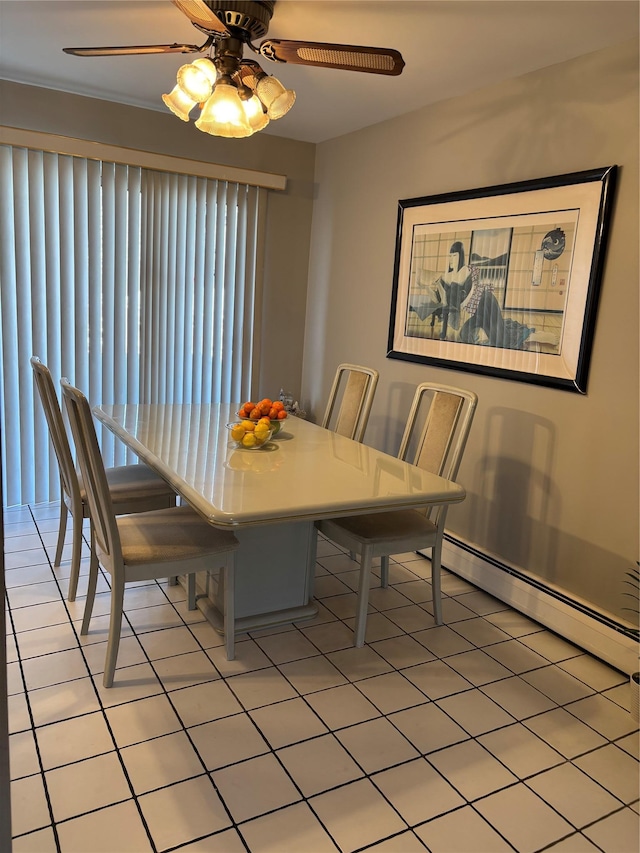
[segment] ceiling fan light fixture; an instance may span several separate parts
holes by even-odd
[[[254,132],[248,120],[237,89],[229,77],[224,74],[216,84],[212,94],[206,101],[201,114],[195,124],[198,129],[213,135],[231,138],[240,138],[249,136]]]
[[[284,116],[290,110],[294,103],[296,96],[295,91],[285,88],[277,78],[265,74],[259,78],[256,87],[256,93],[265,106],[270,119],[276,120]]]
[[[162,95],[163,102],[182,121],[187,122],[197,103],[202,110],[195,125],[201,130],[218,136],[246,137],[287,114],[295,102],[297,93],[284,87],[277,78],[267,75],[256,61],[243,58],[246,45],[259,56],[277,63],[322,67],[395,76],[401,73],[406,63],[396,49],[355,45],[268,38],[257,45],[253,41],[267,35],[276,0],[171,0],[196,29],[207,35],[203,45],[182,43],[63,48],[64,53],[84,57],[156,54],[201,54],[199,59],[179,67],[176,86],[170,93]],[[201,56],[205,50],[210,51],[208,58]]]
[[[171,93],[162,95],[162,99],[166,106],[179,118],[183,121],[188,122],[190,113],[199,101],[192,98],[183,90],[179,84],[176,84]]]
[[[180,67],[177,73],[177,83],[185,93],[197,102],[205,101],[211,94],[216,81],[217,74],[215,66],[211,60],[207,58],[199,58],[190,63],[186,64]]]

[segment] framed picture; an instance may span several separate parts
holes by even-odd
[[[585,393],[617,166],[473,190],[399,201],[392,299],[387,357],[473,372]]]

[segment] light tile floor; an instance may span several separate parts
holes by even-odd
[[[150,581],[126,591],[126,615],[114,688],[105,691],[101,681],[109,606],[108,583],[102,577],[89,636],[79,637],[85,576],[76,603],[66,602],[69,563],[52,570],[59,507],[52,504],[5,511],[5,544],[8,605],[8,670],[14,852],[113,853],[178,850],[193,853],[310,853],[368,851],[379,853],[490,853],[551,850],[557,853],[637,853],[639,834],[638,728],[628,712],[628,678],[447,571],[443,576],[445,626],[435,628],[430,608],[429,562],[416,554],[399,555],[391,566],[392,588],[372,590],[366,647],[351,647],[357,565],[325,539],[319,542],[316,595],[320,611],[314,621],[238,638],[236,661],[225,661],[220,638],[200,614],[187,611],[183,588]]]

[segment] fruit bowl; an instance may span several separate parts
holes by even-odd
[[[225,426],[229,432],[231,443],[238,448],[252,450],[258,450],[263,448],[272,437],[273,431],[268,423],[264,422],[255,422],[246,420],[229,423]]]
[[[283,422],[287,417],[287,413],[281,401],[273,401],[269,398],[264,398],[257,403],[249,402],[245,402],[236,414],[242,420],[248,419],[256,422],[268,419],[271,425],[273,432],[273,436],[277,435],[281,428]]]

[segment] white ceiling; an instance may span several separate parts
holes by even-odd
[[[268,33],[269,37],[398,48],[407,64],[399,77],[290,65],[277,65],[261,58],[262,67],[298,93],[292,111],[262,132],[309,142],[318,143],[433,103],[627,40],[638,34],[638,0],[363,0],[278,0]],[[201,45],[206,39],[169,0],[0,0],[0,78],[166,111],[159,97],[173,88],[177,68],[195,56],[160,55],[82,58],[64,55],[62,47],[183,42]],[[244,56],[254,56],[247,48]]]

